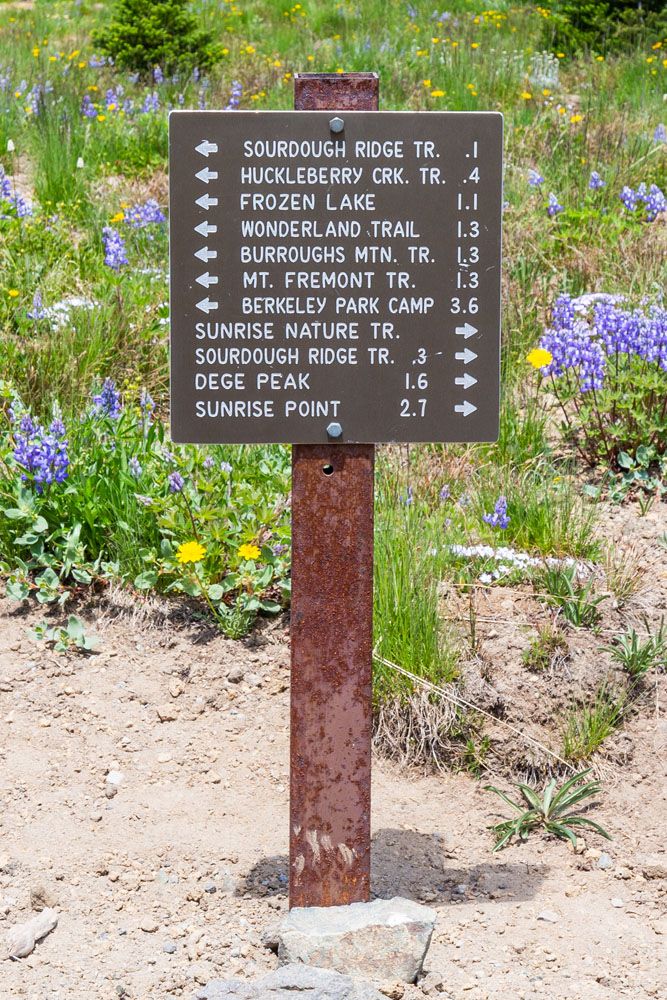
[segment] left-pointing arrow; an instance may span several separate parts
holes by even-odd
[[[217,251],[211,250],[206,246],[202,248],[197,251],[195,251],[194,255],[205,263],[213,259],[217,258]]]
[[[213,301],[206,297],[206,298],[196,303],[197,308],[204,312],[208,314],[211,310],[217,310],[219,305],[217,301]]]
[[[205,139],[195,147],[196,151],[207,158],[208,158],[209,154],[218,152],[218,145]]]
[[[211,170],[207,166],[195,174],[196,178],[207,184],[212,180],[217,180],[219,175],[217,171]]]
[[[468,401],[465,401],[461,404],[456,404],[454,408],[455,412],[460,413],[465,417],[471,414],[477,410],[477,407]]]
[[[206,194],[196,199],[196,204],[208,211],[210,207],[218,205],[218,199],[210,196],[207,191]]]
[[[203,274],[199,276],[195,279],[199,284],[207,288],[214,284],[218,284],[219,280],[217,276],[211,275],[208,271]]]

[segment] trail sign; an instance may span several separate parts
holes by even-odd
[[[170,113],[170,167],[172,435],[176,441],[197,443],[451,441],[493,440],[497,435],[499,400],[500,256],[502,188],[502,115],[485,113],[341,111]]]

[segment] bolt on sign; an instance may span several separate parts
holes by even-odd
[[[502,115],[490,112],[291,111],[261,112],[174,111],[170,116],[170,170],[172,435],[175,441],[195,443],[327,443],[483,441],[497,437],[499,405],[500,287],[502,180]]]

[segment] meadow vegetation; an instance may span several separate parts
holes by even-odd
[[[572,16],[569,4],[513,4],[452,0],[440,14],[430,0],[388,4],[373,0],[214,0],[153,6],[179,9],[198,38],[199,63],[142,36],[132,52],[111,22],[111,5],[39,0],[29,9],[0,2],[0,564],[11,597],[51,605],[62,622],[81,596],[114,580],[138,591],[188,595],[231,636],[244,635],[258,615],[277,613],[289,603],[289,455],[287,447],[174,447],[168,436],[167,332],[168,326],[166,205],[167,115],[170,108],[283,109],[292,107],[294,73],[375,70],[381,77],[381,107],[416,111],[493,109],[505,114],[503,396],[499,441],[490,444],[389,447],[379,450],[376,513],[376,699],[379,743],[408,759],[423,756],[480,770],[489,745],[480,716],[458,703],[444,711],[442,697],[392,669],[392,662],[446,691],[464,691],[468,667],[481,659],[475,629],[478,597],[492,591],[519,591],[541,622],[523,666],[535,676],[556,671],[578,631],[619,624],[608,617],[614,581],[630,597],[623,570],[606,561],[598,525],[606,503],[662,502],[667,468],[667,314],[664,303],[667,42],[659,12],[604,14],[605,31]],[[591,688],[587,707],[574,702],[552,749],[573,761],[587,760],[630,710],[632,685]],[[649,634],[614,646],[630,680],[660,666],[665,639]],[[116,8],[126,20],[140,4],[126,2]]]

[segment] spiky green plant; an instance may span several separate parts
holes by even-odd
[[[594,780],[577,785],[590,773],[591,768],[573,776],[556,792],[557,780],[552,778],[540,796],[534,789],[523,783],[518,783],[514,786],[520,791],[523,802],[516,802],[495,786],[487,785],[484,790],[493,792],[499,796],[519,814],[515,818],[504,820],[490,827],[496,836],[495,852],[506,846],[513,837],[524,841],[533,830],[541,829],[561,839],[567,839],[576,846],[576,827],[592,829],[607,839],[611,839],[610,835],[598,824],[573,808],[579,804],[596,796],[601,790],[600,782]]]

